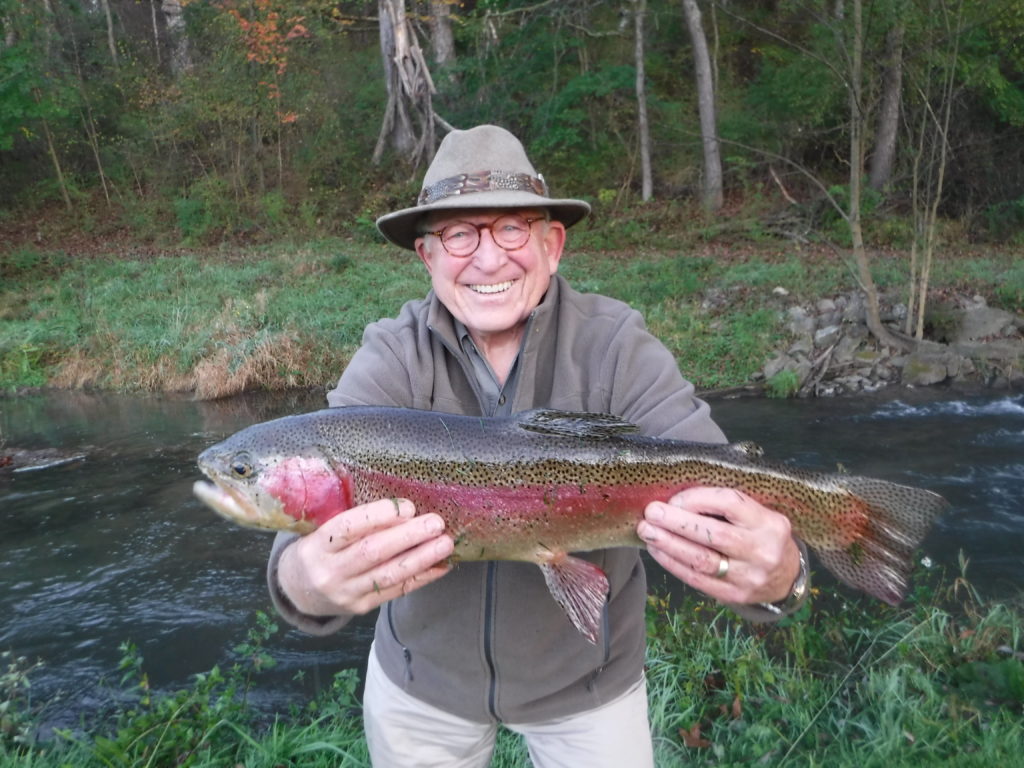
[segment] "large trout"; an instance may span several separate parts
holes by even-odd
[[[599,567],[568,553],[643,543],[635,531],[646,504],[698,485],[736,488],[789,518],[794,532],[840,580],[893,605],[905,595],[914,550],[947,502],[929,491],[864,477],[810,472],[764,461],[752,444],[704,444],[642,437],[635,426],[612,416],[536,409],[507,418],[481,418],[389,407],[344,407],[291,416],[248,427],[200,454],[199,467],[215,483],[196,482],[195,495],[223,516],[248,527],[307,533],[345,509],[380,498],[409,498],[420,513],[438,512],[456,543],[452,561],[517,560],[539,564],[553,595],[579,630],[595,643],[609,584]]]

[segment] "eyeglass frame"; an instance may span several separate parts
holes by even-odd
[[[514,250],[525,247],[529,243],[532,236],[532,224],[542,220],[550,221],[550,214],[546,211],[543,215],[532,217],[520,217],[527,223],[527,239],[520,245],[513,248],[506,248],[500,245],[495,238],[492,227],[503,218],[519,215],[514,213],[504,213],[498,216],[488,223],[478,224],[460,219],[439,230],[422,232],[420,236],[433,235],[438,237],[446,253],[454,258],[468,258],[476,253],[482,242],[482,233],[484,229],[488,230],[494,243],[504,250]],[[476,246],[466,254],[453,255],[444,242],[443,233],[454,224],[465,224],[476,228],[478,240]]]

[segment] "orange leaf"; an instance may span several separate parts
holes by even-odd
[[[711,742],[701,736],[701,728],[699,723],[695,723],[690,729],[679,729],[679,735],[685,746],[691,748],[705,749],[711,747]]]

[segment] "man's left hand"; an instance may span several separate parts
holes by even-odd
[[[645,518],[638,524],[637,531],[653,558],[669,572],[685,583],[724,603],[735,604],[772,603],[786,599],[799,573],[799,549],[792,535],[790,521],[785,516],[766,507],[740,491],[726,488],[694,487],[674,495],[668,503],[652,502],[645,508]]]

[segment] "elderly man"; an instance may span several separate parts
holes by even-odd
[[[641,767],[654,765],[643,674],[646,581],[638,550],[619,548],[585,554],[608,574],[610,591],[599,644],[589,644],[563,616],[534,565],[514,562],[446,563],[454,544],[437,514],[417,515],[409,500],[382,500],[346,511],[306,537],[278,536],[268,568],[269,589],[283,617],[314,635],[335,632],[353,616],[381,606],[368,666],[364,706],[367,740],[375,767],[487,766],[499,723],[523,734],[535,766]],[[557,274],[568,228],[590,212],[585,201],[552,198],[518,140],[504,129],[487,125],[448,134],[427,172],[416,206],[383,216],[376,224],[390,242],[417,253],[431,277],[432,292],[405,305],[397,318],[374,323],[328,399],[330,405],[389,405],[484,416],[506,415],[536,407],[611,413],[633,422],[649,435],[700,441],[725,440],[666,348],[647,331],[639,314],[616,299],[576,292]],[[769,620],[793,611],[806,594],[806,561],[786,518],[732,489],[694,488],[648,507],[637,531],[653,557],[675,577],[753,619]]]

